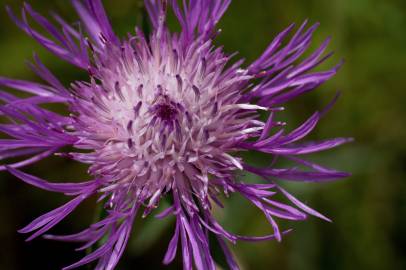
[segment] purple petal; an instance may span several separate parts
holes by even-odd
[[[321,142],[311,143],[305,145],[288,148],[289,147],[283,148],[265,148],[259,150],[267,153],[285,155],[302,155],[327,150],[341,145],[347,143],[351,142],[354,140],[351,138],[335,138],[337,139],[326,140]]]
[[[304,211],[309,214],[320,218],[321,219],[331,222],[331,220],[313,209],[309,207],[300,201],[290,194],[285,190],[278,186],[278,189],[293,203],[298,207]]]
[[[8,87],[29,93],[41,96],[50,97],[56,95],[51,91],[50,91],[49,87],[39,84],[36,83],[19,80],[15,80],[2,77],[0,77],[0,86]]]
[[[84,200],[91,194],[90,190],[88,193],[85,193],[79,196],[62,206],[48,213],[41,216],[19,231],[21,233],[28,233],[30,232],[37,231],[26,240],[30,241],[33,239],[44,233],[53,227],[57,224],[68,215]]]
[[[0,171],[3,171],[8,169],[6,168],[15,168],[15,169],[24,167],[32,164],[47,157],[48,157],[57,151],[57,148],[53,148],[49,150],[22,161],[6,165],[1,165],[0,167]]]
[[[221,247],[226,258],[226,260],[231,270],[238,270],[240,269],[236,261],[235,260],[233,255],[224,240],[224,239],[219,236],[217,236],[218,241]]]
[[[85,0],[86,4],[83,4],[84,1],[80,0],[72,0],[72,3],[84,24],[85,24],[87,31],[95,42],[102,48],[104,47],[103,37],[104,38],[113,43],[118,43],[118,39],[115,35],[110,24],[100,0]]]
[[[36,187],[49,191],[64,193],[70,195],[74,195],[78,193],[82,193],[85,190],[89,189],[89,187],[95,186],[95,181],[91,181],[83,183],[51,183],[47,181],[12,168],[7,166],[7,170],[15,176],[27,183]]]
[[[166,253],[164,259],[163,263],[166,265],[170,264],[175,258],[177,250],[177,247],[179,239],[179,226],[177,225],[175,229],[175,232],[170,242]]]

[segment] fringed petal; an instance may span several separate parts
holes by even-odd
[[[39,236],[43,234],[49,230],[57,224],[74,210],[75,210],[78,205],[84,200],[90,196],[94,191],[90,189],[85,189],[82,194],[77,197],[64,205],[46,214],[41,216],[19,231],[21,233],[28,233],[37,231],[31,235],[26,241],[30,241]]]
[[[227,9],[231,2],[231,0],[207,0],[197,1],[193,0],[183,1],[180,5],[178,0],[145,0],[145,5],[148,11],[153,26],[157,29],[160,27],[160,19],[165,11],[167,4],[170,5],[182,28],[182,34],[181,32],[183,42],[187,43],[191,43],[195,37],[195,33],[197,33],[198,37],[205,40],[214,37],[215,33],[214,31],[215,27]]]
[[[80,17],[93,41],[100,47],[103,48],[106,42],[110,42],[118,45],[119,41],[113,30],[100,0],[72,0],[72,3]]]
[[[66,267],[62,270],[67,270],[77,268],[81,266],[89,263],[96,260],[99,260],[98,264],[96,269],[114,269],[123,253],[128,241],[132,228],[133,223],[139,207],[139,205],[134,205],[130,213],[124,217],[121,217],[125,220],[121,224],[111,223],[114,219],[108,221],[110,222],[106,224],[112,224],[110,225],[103,225],[110,230],[106,230],[105,232],[108,233],[107,241],[94,251],[92,252],[76,263]],[[103,234],[96,233],[90,240],[91,241],[89,244],[95,243],[102,238]]]
[[[284,103],[305,93],[311,91],[335,75],[341,64],[341,63],[327,71],[311,73],[311,70],[318,66],[332,55],[332,52],[323,57],[323,55],[331,39],[329,38],[307,58],[297,65],[295,63],[304,52],[309,48],[312,38],[313,33],[318,28],[318,23],[305,30],[308,21],[305,21],[296,33],[286,45],[282,47],[283,42],[292,30],[294,25],[290,26],[278,35],[261,56],[252,64],[248,67],[248,73],[260,78],[261,82],[243,96],[242,100],[251,100],[255,98],[260,98],[259,104],[263,106],[273,106]]]
[[[7,12],[19,28],[20,28],[44,47],[62,59],[74,65],[83,69],[88,69],[90,62],[87,52],[83,46],[77,46],[72,40],[71,33],[67,31],[62,31],[64,34],[59,31],[46,19],[32,9],[30,5],[25,4],[22,13],[22,20],[17,18],[9,7],[7,7]],[[27,17],[27,13],[45,30],[57,41],[48,38],[32,28],[28,23]],[[82,44],[84,39],[80,36],[79,42]]]

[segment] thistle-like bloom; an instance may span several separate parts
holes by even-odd
[[[0,130],[10,138],[0,140],[0,160],[22,157],[20,162],[0,166],[0,170],[7,170],[21,180],[39,188],[74,197],[68,203],[36,219],[19,232],[32,234],[29,240],[44,234],[68,215],[83,201],[92,196],[98,196],[107,216],[78,234],[60,236],[44,235],[48,239],[78,242],[83,242],[82,250],[94,246],[93,252],[66,269],[72,269],[97,260],[96,269],[114,269],[128,242],[134,220],[138,213],[145,217],[158,206],[163,198],[168,197],[172,205],[156,216],[161,219],[173,215],[176,219],[175,231],[164,259],[165,265],[174,260],[180,242],[184,269],[216,269],[207,234],[214,234],[223,250],[230,269],[239,269],[226,242],[269,240],[274,238],[280,240],[285,231],[280,230],[275,219],[304,220],[310,215],[329,220],[299,201],[280,186],[276,180],[320,182],[346,177],[346,173],[326,168],[299,158],[303,155],[330,149],[349,141],[346,137],[310,143],[297,143],[310,133],[326,110],[314,113],[307,121],[292,131],[284,132],[284,123],[275,120],[274,115],[283,109],[282,104],[316,88],[335,75],[339,65],[323,72],[311,72],[331,54],[323,56],[328,40],[303,61],[298,60],[308,48],[317,25],[307,28],[305,23],[287,40],[294,26],[289,27],[277,36],[261,56],[252,64],[243,66],[243,60],[235,61],[212,43],[217,35],[216,25],[232,0],[191,0],[180,3],[176,0],[144,0],[153,29],[147,36],[137,27],[134,34],[122,39],[118,38],[113,31],[100,0],[73,0],[73,5],[80,17],[83,28],[70,25],[55,14],[56,27],[26,4],[20,19],[9,10],[10,15],[20,28],[54,54],[88,73],[88,81],[75,81],[67,89],[36,57],[31,67],[44,80],[44,84],[0,78],[0,85],[30,94],[27,98],[20,98],[4,91],[0,92],[0,113],[8,122],[0,125]],[[241,236],[227,231],[213,217],[212,210],[215,205],[222,207],[220,196],[237,193],[261,210],[273,229],[270,235],[258,237]],[[93,181],[68,183],[50,182],[22,172],[18,169],[53,155],[87,164]],[[274,162],[264,169],[245,163],[240,154],[245,151],[268,153],[275,160],[282,158],[298,163],[298,168],[275,168]],[[171,9],[179,21],[181,28],[180,33],[171,33],[166,25],[167,9]],[[44,108],[47,103],[68,104],[70,115],[60,115]],[[265,182],[256,184],[242,182],[238,176],[244,171],[260,175]],[[47,32],[37,30],[28,24],[28,15]],[[275,199],[277,193],[286,198],[283,203]],[[63,154],[63,149],[75,149]],[[264,122],[260,114],[268,116]]]

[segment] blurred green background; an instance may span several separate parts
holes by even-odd
[[[343,58],[347,61],[337,76],[318,90],[286,105],[288,109],[280,115],[292,128],[326,104],[339,89],[343,94],[333,110],[323,120],[310,138],[327,138],[337,136],[350,136],[356,139],[355,143],[310,158],[324,164],[352,172],[354,176],[343,181],[325,184],[283,184],[299,198],[333,219],[332,225],[314,218],[302,223],[283,223],[283,228],[293,228],[294,232],[286,236],[283,242],[240,243],[233,248],[243,269],[255,270],[276,269],[302,270],[335,269],[356,270],[406,269],[406,126],[406,0],[383,0],[287,0],[281,1],[259,0],[234,0],[220,25],[223,31],[217,43],[224,44],[227,52],[237,51],[250,62],[258,56],[276,34],[292,22],[300,23],[307,18],[312,22],[321,22],[320,30],[315,33],[314,47],[329,35],[333,37],[330,49],[336,52],[335,56],[321,67],[327,68]],[[33,188],[2,172],[0,176],[0,269],[59,269],[81,258],[85,254],[74,252],[75,245],[47,241],[40,239],[27,243],[16,231],[37,216],[62,204],[67,198]],[[33,50],[38,53],[46,65],[67,84],[76,79],[84,79],[84,74],[48,53],[13,25],[2,7],[0,13],[0,76],[38,80],[24,63],[32,58]],[[173,230],[173,219],[163,222],[150,219],[136,221],[131,241],[118,269],[181,269],[180,259],[166,268],[160,265]],[[232,196],[226,203],[226,210],[217,213],[221,223],[234,232],[251,235],[269,233],[271,229],[260,212],[237,196]],[[141,20],[139,13],[139,0],[117,0],[104,2],[116,30],[121,35],[133,30],[133,26]],[[50,159],[25,170],[52,180],[82,180],[85,168],[66,160]],[[88,201],[70,217],[54,229],[55,233],[74,232],[83,228],[93,219],[94,201]],[[45,15],[52,9],[73,22],[77,19],[67,0],[37,1],[31,0],[31,4]],[[10,4],[17,11],[22,1],[0,0],[0,7]],[[261,157],[253,155],[247,157],[253,162],[264,163]]]

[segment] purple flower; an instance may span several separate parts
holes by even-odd
[[[32,233],[28,240],[44,234],[72,212],[83,201],[92,196],[98,196],[98,202],[103,204],[106,214],[104,218],[83,231],[72,235],[44,235],[49,239],[84,243],[80,250],[95,247],[92,252],[78,262],[63,269],[72,269],[97,260],[96,269],[114,269],[123,253],[129,238],[134,220],[138,213],[145,217],[158,207],[160,200],[166,197],[171,201],[171,206],[155,217],[162,218],[173,215],[176,219],[175,231],[163,263],[168,264],[174,260],[180,241],[184,269],[216,269],[208,238],[209,232],[216,237],[231,269],[239,269],[226,242],[280,239],[285,232],[279,229],[275,219],[304,220],[310,215],[329,220],[299,201],[280,186],[276,180],[311,182],[321,182],[339,179],[349,174],[324,167],[302,159],[303,155],[330,149],[350,141],[347,137],[309,143],[297,143],[313,130],[319,120],[334,102],[321,112],[316,112],[300,126],[287,134],[283,129],[284,123],[275,120],[275,115],[283,109],[282,104],[316,88],[335,75],[340,65],[323,72],[311,71],[332,54],[323,55],[329,41],[325,41],[316,51],[301,62],[297,61],[308,48],[317,25],[307,27],[306,21],[288,41],[293,25],[279,34],[260,57],[251,65],[243,65],[243,60],[234,61],[212,42],[217,35],[216,25],[232,0],[188,0],[181,4],[176,0],[144,0],[154,30],[147,36],[137,27],[134,35],[120,40],[114,33],[102,6],[101,0],[73,0],[73,5],[80,17],[83,28],[71,26],[55,14],[56,26],[25,3],[21,19],[9,13],[18,26],[52,53],[90,74],[87,81],[76,81],[67,89],[36,57],[31,67],[44,80],[44,84],[4,78],[0,78],[0,85],[27,93],[30,97],[20,98],[4,91],[0,92],[0,114],[10,121],[0,125],[0,131],[10,138],[0,140],[0,160],[22,157],[20,162],[0,166],[25,182],[39,188],[73,197],[68,203],[36,219],[19,232]],[[215,205],[222,207],[220,196],[237,193],[261,210],[274,231],[269,235],[256,237],[239,236],[224,229],[211,214]],[[87,164],[93,180],[79,183],[53,183],[17,170],[52,155],[56,155]],[[244,150],[270,154],[275,161],[282,158],[298,163],[298,168],[276,168],[274,162],[264,169],[246,163],[240,155]],[[181,25],[181,33],[171,33],[166,26],[166,13],[170,7]],[[256,174],[265,179],[262,184],[243,183],[236,175],[244,171]],[[68,104],[71,115],[59,115],[41,106],[48,103]],[[34,30],[28,23],[28,15],[47,32]],[[277,194],[285,196],[284,203],[274,199]],[[74,151],[62,153],[68,145]],[[266,121],[261,121],[260,114],[268,116]]]

